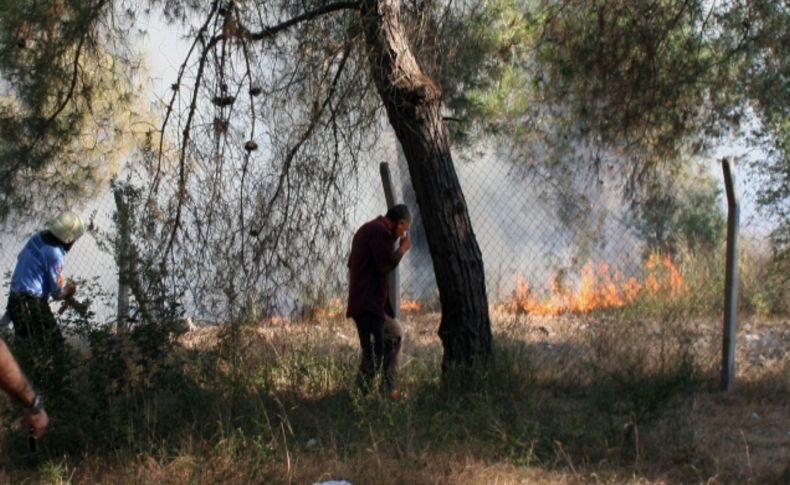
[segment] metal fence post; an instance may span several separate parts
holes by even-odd
[[[389,296],[390,303],[396,319],[400,319],[400,287],[399,270],[397,266],[388,274]],[[382,162],[380,165],[380,171],[387,207],[388,209],[396,205],[394,187],[392,183],[392,178],[388,162]]]
[[[722,390],[729,391],[733,387],[735,375],[735,347],[737,331],[737,323],[738,245],[739,205],[739,195],[736,191],[734,177],[734,167],[731,159],[724,158],[721,162],[723,170],[728,203],[727,245],[726,254],[724,322],[722,352],[722,371],[721,382]]]

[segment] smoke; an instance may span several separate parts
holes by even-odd
[[[455,152],[456,168],[466,199],[477,240],[483,256],[489,300],[493,303],[513,294],[519,273],[538,291],[560,277],[568,284],[574,284],[581,274],[581,268],[588,262],[605,262],[625,276],[636,274],[641,268],[641,243],[625,221],[627,209],[623,203],[615,169],[608,169],[608,160],[598,160],[599,170],[587,169],[581,166],[568,170],[543,163],[516,164],[495,148],[483,147],[475,151]],[[327,214],[337,220],[337,234],[327,236],[317,251],[333,256],[322,263],[312,283],[317,293],[308,294],[290,282],[272,290],[280,298],[276,311],[286,316],[304,306],[334,298],[344,300],[347,289],[347,260],[354,231],[361,225],[386,211],[386,204],[379,172],[379,162],[389,162],[395,186],[397,201],[406,203],[413,212],[412,249],[399,267],[402,298],[418,300],[424,303],[438,303],[438,290],[421,215],[412,187],[405,159],[393,133],[385,132],[375,149],[359,164],[356,176],[343,180],[342,193],[347,199],[347,212]],[[92,307],[104,322],[114,319],[118,275],[111,249],[106,244],[111,241],[114,228],[111,217],[115,209],[112,193],[108,191],[79,212],[87,218],[92,215],[105,246],[101,247],[90,233],[79,241],[67,257],[67,275],[94,281],[107,296]],[[40,227],[39,221],[24,226],[4,227],[0,239],[2,271],[10,272],[27,237]],[[195,313],[195,307],[185,300],[185,312],[199,320],[210,316]],[[0,296],[5,302],[7,285]]]
[[[456,169],[467,203],[476,237],[483,257],[488,295],[491,302],[505,298],[515,290],[518,275],[522,274],[533,288],[548,290],[551,283],[561,277],[565,284],[578,284],[584,264],[604,262],[624,276],[636,275],[641,269],[642,243],[627,222],[628,208],[622,197],[623,188],[615,170],[615,161],[598,158],[594,169],[581,165],[570,170],[544,163],[516,164],[505,154],[493,147],[479,147],[474,151],[455,152]],[[386,152],[387,161],[391,164],[394,179],[400,182],[401,200],[410,206],[414,215],[411,229],[412,249],[400,264],[402,298],[430,301],[438,294],[432,263],[421,215],[411,183],[405,158],[394,137],[390,134],[389,138],[395,146]]]

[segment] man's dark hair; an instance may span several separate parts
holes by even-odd
[[[398,222],[404,220],[411,222],[411,215],[408,207],[404,204],[399,204],[392,207],[387,211],[386,216],[388,219],[394,222]]]

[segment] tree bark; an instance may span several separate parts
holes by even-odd
[[[402,27],[398,0],[362,0],[361,17],[368,47],[371,72],[393,128],[406,156],[410,174],[424,223],[440,296],[442,314],[439,332],[444,351],[442,367],[444,371],[451,367],[469,367],[486,362],[491,354],[491,332],[482,256],[472,228],[465,199],[453,164],[441,111],[441,88],[423,73],[412,52]]]

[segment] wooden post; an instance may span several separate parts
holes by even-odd
[[[400,297],[399,270],[397,266],[388,274],[389,296],[389,300],[393,310],[395,319],[400,319]],[[387,162],[382,162],[380,165],[380,171],[386,203],[388,209],[396,205],[395,198],[395,193],[389,166]],[[396,240],[395,245],[399,244]]]
[[[129,236],[129,218],[128,207],[124,199],[123,190],[119,187],[114,187],[114,194],[116,205],[117,223],[116,246],[115,250],[118,273],[117,314],[117,325],[118,331],[122,333],[128,331],[129,305],[129,285],[127,284],[129,276],[129,259],[131,256],[128,249]]]
[[[737,326],[738,238],[739,212],[739,195],[736,191],[734,177],[734,167],[731,159],[724,158],[721,162],[723,170],[728,203],[727,245],[726,252],[725,293],[724,322],[722,352],[722,369],[721,382],[722,390],[729,391],[734,386],[735,371],[735,353]]]

